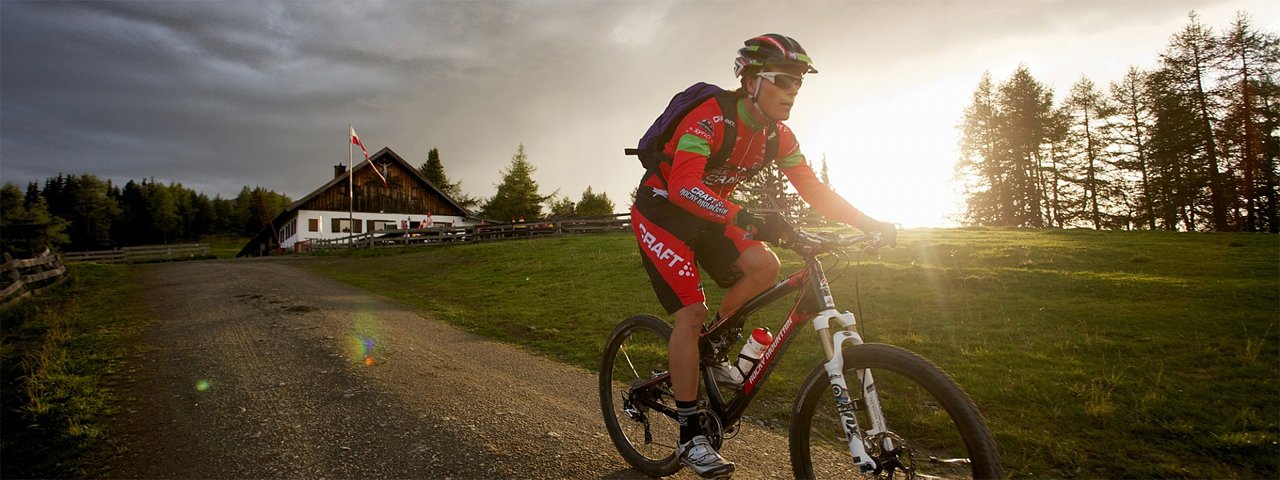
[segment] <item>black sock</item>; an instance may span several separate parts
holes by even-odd
[[[694,437],[702,434],[701,426],[696,416],[697,406],[697,401],[690,401],[686,402],[677,400],[675,403],[677,408],[678,418],[678,423],[680,427],[680,444],[688,443]]]

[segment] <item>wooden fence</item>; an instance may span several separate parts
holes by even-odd
[[[99,263],[126,263],[147,261],[189,259],[207,257],[210,253],[208,244],[197,243],[193,244],[165,245],[126,247],[113,250],[85,252],[62,253],[63,260],[69,263],[76,262]]]
[[[316,250],[352,248],[370,248],[452,243],[473,243],[550,236],[619,231],[631,231],[630,214],[620,214],[614,216],[578,219],[566,219],[504,224],[495,224],[461,227],[435,227],[401,230],[387,230],[328,240],[311,240],[299,243],[293,250],[302,252]]]
[[[3,255],[4,264],[0,269],[0,276],[5,286],[0,292],[0,307],[6,307],[27,296],[38,294],[65,279],[66,268],[52,251],[47,248],[34,258],[15,260],[7,253]]]

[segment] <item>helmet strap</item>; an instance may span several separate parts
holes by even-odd
[[[754,91],[749,97],[752,103],[752,104],[765,120],[764,124],[769,124],[775,122],[763,109],[758,102],[758,98],[762,87],[763,77],[755,76],[756,83]]]

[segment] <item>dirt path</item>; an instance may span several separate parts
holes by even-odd
[[[561,364],[459,330],[370,293],[307,273],[291,260],[268,259],[172,263],[144,267],[150,310],[155,322],[146,339],[152,351],[137,362],[137,381],[129,387],[126,409],[113,423],[118,449],[105,476],[123,478],[638,478],[615,451],[600,420],[595,373]],[[748,427],[725,447],[725,454],[739,464],[739,478],[790,477],[785,437]],[[362,349],[373,338],[373,366],[365,365]],[[695,478],[684,471],[677,478]]]

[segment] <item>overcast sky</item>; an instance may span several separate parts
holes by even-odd
[[[606,192],[622,210],[643,169],[621,149],[632,146],[674,93],[699,80],[733,87],[732,60],[744,39],[771,31],[792,36],[805,46],[821,73],[807,79],[789,123],[815,168],[825,154],[836,189],[868,213],[909,226],[943,226],[958,209],[950,182],[962,112],[984,70],[1003,82],[1021,62],[1060,99],[1083,74],[1102,87],[1121,78],[1128,66],[1151,67],[1193,9],[1215,31],[1227,28],[1240,10],[1249,13],[1257,29],[1280,32],[1280,2],[1259,0],[1106,0],[770,2],[475,1],[467,2],[382,1],[374,2],[264,1],[26,2],[0,0],[0,180],[21,185],[61,174],[87,173],[118,181],[147,178],[177,183],[212,196],[234,197],[243,186],[261,186],[299,199],[332,178],[334,165],[348,162],[347,126],[352,123],[371,152],[388,146],[414,165],[424,163],[428,149],[439,148],[447,174],[473,196],[490,197],[518,145],[524,143],[543,194],[558,190],[576,201],[587,186]]]

